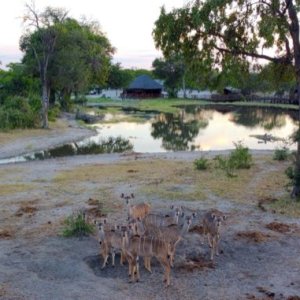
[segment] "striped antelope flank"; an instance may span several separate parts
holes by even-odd
[[[203,221],[203,228],[204,234],[206,234],[208,239],[208,243],[211,249],[211,260],[215,259],[214,258],[214,254],[219,255],[219,249],[220,231],[223,221],[225,221],[226,217],[223,213],[217,210],[213,209],[211,210],[205,214]]]
[[[195,212],[192,216],[186,216],[185,218],[185,222],[180,226],[175,225],[171,225],[166,227],[158,227],[151,225],[147,227],[148,228],[144,230],[145,234],[149,236],[153,236],[157,238],[162,239],[170,243],[171,247],[171,251],[170,260],[171,265],[173,268],[174,263],[176,248],[176,247],[181,240],[182,240],[184,235],[188,232],[193,220],[196,216]],[[146,259],[148,260],[145,262],[145,266],[150,272],[151,268],[151,257]],[[142,229],[139,230],[142,231]]]
[[[172,211],[171,212],[171,213],[166,216],[167,215],[160,215],[152,213],[148,214],[143,220],[145,227],[153,225],[154,226],[158,227],[169,226],[174,224],[177,225],[181,214],[181,209],[177,207],[171,206]]]
[[[158,238],[143,236],[145,237],[140,237],[136,236],[128,237],[128,233],[125,231],[123,234],[123,249],[126,255],[129,265],[129,277],[131,275],[130,282],[134,282],[136,274],[136,281],[139,281],[140,277],[139,268],[138,257],[150,257],[155,256],[160,263],[165,269],[164,277],[164,281],[168,287],[170,284],[170,274],[171,268],[170,263],[171,247],[170,243]]]
[[[151,209],[151,205],[147,203],[140,203],[133,205],[130,204],[130,199],[132,199],[134,198],[134,194],[132,194],[129,196],[122,193],[120,198],[124,198],[126,202],[128,213],[128,220],[132,220],[131,219],[135,220],[138,218],[142,219],[147,215],[148,215]]]
[[[122,231],[128,230],[127,229],[127,228],[123,226],[121,227],[117,226],[115,230],[105,230],[105,227],[103,223],[98,224],[98,226],[99,231],[98,232],[98,241],[100,245],[100,254],[103,258],[102,270],[106,266],[109,255],[110,253],[112,257],[112,266],[115,266],[115,253],[117,252],[121,252],[120,265],[123,265],[125,258],[124,254],[122,250]]]

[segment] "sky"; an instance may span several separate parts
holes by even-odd
[[[161,57],[161,53],[155,48],[152,33],[154,26],[154,22],[158,19],[160,11],[160,7],[165,6],[168,11],[174,8],[182,7],[187,1],[185,0],[87,0],[83,1],[69,0],[35,0],[35,6],[37,10],[42,11],[46,6],[66,8],[70,16],[79,20],[83,16],[92,20],[96,20],[100,23],[102,31],[104,32],[111,43],[117,50],[112,61],[121,63],[122,67],[127,68],[143,68],[150,69],[153,61],[156,57]],[[21,60],[22,54],[19,49],[19,39],[24,31],[24,27],[22,23],[22,17],[25,12],[25,3],[31,3],[31,1],[15,0],[10,0],[3,3],[0,13],[0,60],[3,67],[11,62],[17,62]]]

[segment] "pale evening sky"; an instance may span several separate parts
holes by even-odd
[[[184,0],[87,0],[83,1],[65,0],[35,0],[35,6],[41,12],[46,6],[66,8],[69,12],[69,16],[78,19],[83,15],[88,19],[97,20],[100,24],[103,31],[117,51],[114,57],[114,62],[120,62],[123,67],[130,68],[151,68],[152,61],[157,57],[161,56],[160,52],[155,49],[152,33],[155,20],[159,17],[160,7],[164,5],[168,11],[173,8],[182,6],[188,1]],[[25,11],[25,3],[31,3],[30,1],[18,0],[10,0],[3,3],[0,13],[0,62],[2,62],[2,67],[11,62],[16,62],[20,61],[22,54],[19,49],[19,39],[23,32],[22,17]]]

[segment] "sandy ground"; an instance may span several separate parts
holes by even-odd
[[[190,232],[178,248],[175,264],[171,274],[171,287],[165,288],[162,282],[162,268],[153,258],[153,273],[149,274],[141,266],[141,283],[128,284],[127,268],[117,265],[114,269],[110,266],[103,270],[100,269],[101,259],[98,254],[99,250],[96,237],[72,238],[64,238],[60,236],[62,221],[76,209],[88,206],[87,202],[89,198],[102,199],[104,190],[109,186],[111,207],[115,208],[108,213],[109,219],[121,221],[126,219],[123,203],[119,196],[121,192],[135,191],[139,185],[147,185],[147,181],[143,177],[136,185],[95,180],[91,181],[80,180],[76,186],[57,186],[57,181],[62,172],[68,172],[80,167],[99,166],[99,173],[104,172],[107,167],[117,164],[139,162],[153,162],[159,160],[176,160],[190,163],[200,155],[196,153],[181,152],[165,154],[112,154],[80,156],[13,164],[0,165],[1,190],[0,191],[0,299],[7,299],[247,299],[300,299],[300,271],[300,220],[282,215],[261,211],[256,205],[234,202],[229,199],[220,198],[212,194],[204,201],[172,201],[173,204],[183,205],[199,212],[212,208],[220,209],[229,216],[222,231],[221,244],[221,254],[212,265],[209,259],[209,249],[202,235],[194,231]],[[84,129],[79,129],[75,126],[64,132],[63,137],[57,132],[51,141],[46,137],[41,136],[35,141],[29,141],[38,148],[42,145],[60,144],[92,133]],[[1,158],[23,153],[25,140],[21,139],[0,149]],[[150,201],[154,210],[168,209],[170,202],[155,198],[149,199],[141,193],[136,201]],[[192,226],[201,225],[200,216]],[[262,174],[258,174],[254,182],[259,179]],[[260,151],[253,154],[259,157]]]

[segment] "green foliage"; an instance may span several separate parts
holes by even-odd
[[[28,73],[25,65],[20,63],[12,63],[8,65],[8,70],[0,70],[0,104],[4,102],[6,98],[16,96],[29,97],[30,99],[32,95],[38,94],[39,88],[38,80],[34,78]]]
[[[251,167],[252,163],[252,156],[249,152],[248,148],[243,146],[241,142],[234,143],[235,146],[235,150],[234,150],[230,153],[229,157],[216,156],[215,159],[217,163],[216,167],[221,169],[225,171],[227,176],[230,177],[234,177],[237,175],[233,172],[238,169],[248,169]]]
[[[4,103],[0,108],[0,129],[5,130],[9,129],[22,128],[32,128],[38,126],[40,121],[40,116],[38,110],[36,110],[36,107],[31,107],[28,100],[25,98],[16,96],[11,98],[7,98]]]
[[[183,58],[178,55],[174,55],[167,59],[155,59],[152,64],[153,70],[154,75],[158,78],[164,80],[164,85],[167,89],[169,97],[177,97],[177,90],[183,87],[183,81],[186,79],[184,78],[185,72],[185,65],[183,61]]]
[[[75,237],[85,236],[90,234],[94,232],[94,228],[95,227],[90,224],[86,223],[84,213],[81,212],[74,214],[65,219],[64,223],[65,225],[62,234],[65,237],[70,237],[77,236]]]
[[[236,142],[238,143],[234,143],[235,147],[235,150],[231,152],[229,158],[236,169],[248,169],[251,167],[252,163],[252,156],[249,152],[249,148],[242,146],[244,145],[240,142]]]
[[[55,121],[57,117],[59,117],[61,110],[60,112],[60,108],[59,105],[54,105],[56,106],[51,107],[48,112],[48,117],[49,121],[53,122]]]
[[[287,160],[290,154],[290,152],[288,148],[286,147],[281,147],[283,148],[279,148],[275,149],[273,157],[274,160],[282,161]]]
[[[266,71],[274,83],[273,87],[278,88],[278,80],[282,83],[295,81],[295,72],[300,66],[294,66],[298,62],[295,58],[295,48],[299,48],[299,39],[293,39],[294,34],[299,35],[298,26],[299,22],[297,13],[300,9],[300,1],[289,1],[288,8],[285,0],[271,1],[225,0],[212,0],[202,1],[194,0],[189,2],[181,8],[172,9],[169,13],[162,6],[160,15],[155,24],[153,35],[156,47],[162,50],[165,58],[170,58],[175,53],[181,53],[186,64],[191,65],[196,70],[197,76],[206,77],[209,87],[212,83],[216,89],[228,84],[244,89],[250,87],[255,82],[249,82],[250,71],[257,73],[261,70],[261,63],[259,59],[263,59],[276,65],[276,71],[272,72],[273,66]],[[264,76],[261,81],[256,83],[266,83]],[[293,28],[297,28],[295,33]],[[264,51],[269,49],[273,51]],[[270,87],[262,87],[267,89]]]
[[[204,157],[200,157],[200,158],[195,160],[194,163],[196,169],[199,170],[206,170],[208,169],[210,164],[208,159],[207,159]]]
[[[114,138],[112,137],[108,137],[107,139],[103,139],[100,143],[91,142],[86,145],[83,145],[77,148],[77,154],[92,154],[111,153],[120,153],[126,151],[130,151],[133,149],[133,145],[131,144],[129,140],[119,137]]]

